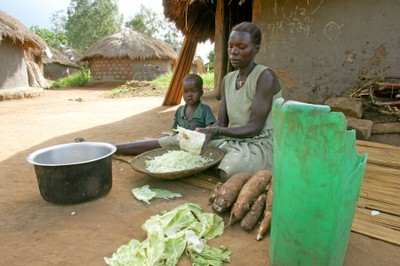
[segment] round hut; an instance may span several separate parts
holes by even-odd
[[[77,65],[80,65],[80,58],[84,55],[75,49],[71,47],[69,47],[63,51],[63,54],[68,57],[70,61],[71,61]]]
[[[50,48],[50,52],[45,55],[43,60],[44,66],[44,77],[48,79],[55,80],[64,77],[68,76],[78,71],[80,67],[73,62],[65,55],[58,50],[52,47],[48,47]]]
[[[128,80],[150,80],[154,79],[158,76],[172,71],[173,67],[178,55],[170,46],[163,42],[129,28],[126,28],[120,32],[109,36],[104,37],[92,45],[82,56],[81,61],[87,64],[91,72],[92,78],[92,82],[124,82]]]
[[[8,62],[0,67],[0,92],[5,90],[27,88],[31,87],[44,88],[48,88],[48,84],[42,75],[43,67],[42,57],[46,49],[46,44],[42,39],[27,28],[20,22],[4,12],[0,11],[0,62]]]

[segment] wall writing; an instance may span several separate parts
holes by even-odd
[[[280,31],[287,30],[290,34],[298,33],[306,35],[304,36],[309,36],[311,28],[311,24],[313,21],[312,15],[316,13],[320,8],[324,0],[306,0],[302,3],[296,5],[294,9],[286,10],[284,6],[278,6],[278,0],[275,0],[275,4],[273,10],[274,16],[277,18],[275,22],[267,24],[267,29],[269,36],[274,37]]]
[[[331,21],[324,26],[323,32],[326,37],[330,40],[332,41],[336,41],[339,35],[340,35],[341,29],[344,25],[345,24],[341,24],[339,25],[338,23]]]

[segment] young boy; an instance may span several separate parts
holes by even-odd
[[[176,110],[172,128],[175,129],[179,126],[187,129],[194,130],[197,128],[203,128],[215,123],[215,118],[210,107],[208,105],[204,104],[200,100],[203,94],[203,80],[199,75],[193,74],[187,74],[183,80],[183,98],[185,102],[185,105],[181,106]],[[177,134],[171,136],[169,135],[161,137],[157,139],[141,140],[133,142],[118,144],[116,145],[117,149],[116,154],[121,155],[137,155],[144,152],[162,147],[179,146],[179,142],[177,139]]]

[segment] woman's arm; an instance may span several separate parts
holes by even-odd
[[[230,137],[241,138],[253,137],[259,134],[263,128],[270,111],[272,107],[273,96],[280,90],[279,85],[277,80],[273,74],[270,70],[266,69],[260,76],[257,82],[255,95],[253,102],[251,106],[251,112],[249,121],[246,125],[238,127],[231,127],[233,128],[224,127],[219,129],[219,134]]]
[[[221,89],[221,98],[219,106],[219,110],[217,120],[214,124],[214,126],[223,127],[227,127],[229,123],[229,120],[227,112],[225,88],[225,82],[223,81]]]
[[[206,128],[197,128],[196,130],[198,131],[206,134],[206,139],[204,145],[205,146],[207,145],[210,140],[220,133],[219,131],[220,127],[227,127],[229,123],[229,121],[227,115],[227,111],[225,93],[225,83],[223,80],[221,90],[221,100],[220,100],[217,120],[210,126]]]

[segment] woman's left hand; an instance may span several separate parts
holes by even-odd
[[[196,131],[199,132],[204,133],[206,136],[203,146],[203,149],[207,146],[211,139],[218,133],[219,129],[218,127],[208,127],[206,128],[196,128]]]

